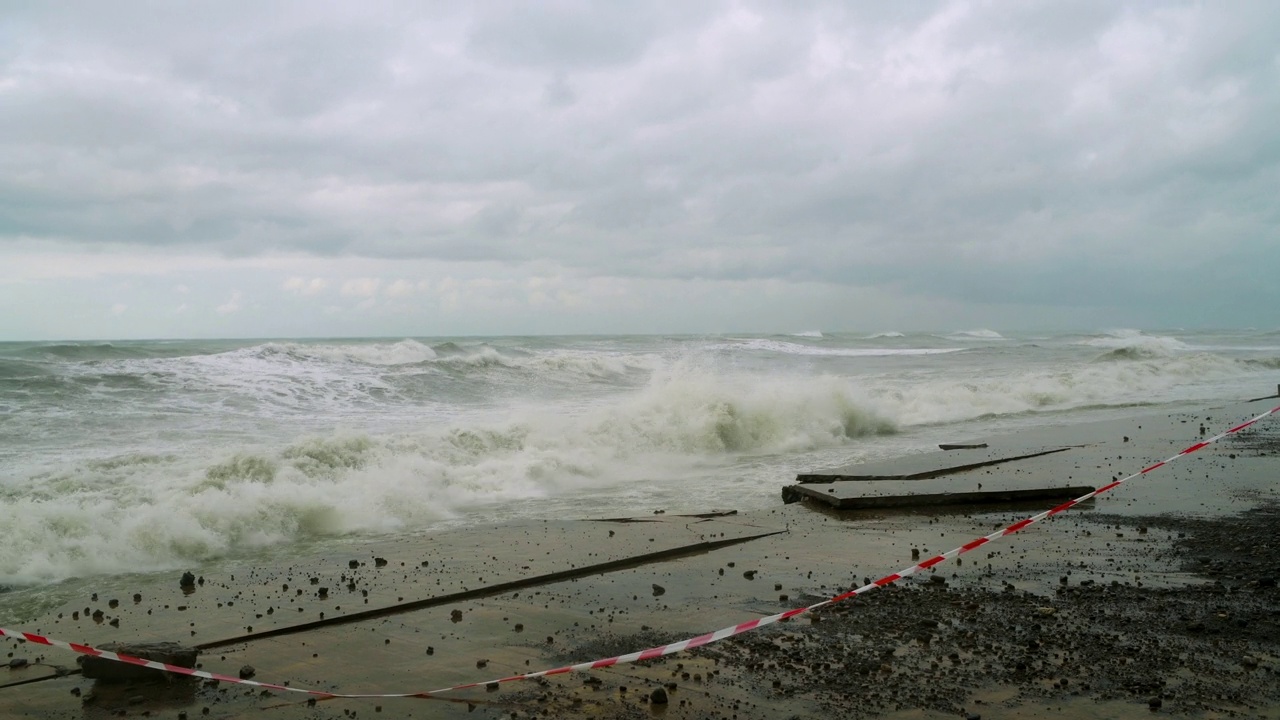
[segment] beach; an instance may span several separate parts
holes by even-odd
[[[200,582],[184,590],[177,572],[106,576],[84,586],[93,593],[45,610],[20,629],[74,642],[165,640],[204,647],[199,668],[233,677],[251,665],[252,679],[333,693],[417,693],[471,682],[481,686],[422,698],[311,699],[306,695],[193,679],[117,686],[72,674],[0,689],[0,715],[19,717],[257,717],[575,717],[1036,717],[1051,712],[1070,717],[1145,717],[1157,712],[1202,717],[1276,717],[1280,637],[1276,584],[1280,563],[1274,506],[1280,427],[1272,417],[1126,483],[1082,506],[885,588],[697,649],[635,664],[486,686],[490,680],[647,649],[831,597],[1046,509],[1053,504],[979,505],[884,511],[836,511],[807,502],[756,508],[708,507],[701,514],[640,506],[627,515],[533,518],[434,530],[412,537],[263,551],[260,556],[190,568]],[[958,473],[1033,484],[1069,474],[1072,482],[1096,487],[1129,475],[1273,407],[1262,400],[1029,430],[1000,437],[956,437],[954,428],[936,428],[930,440],[1073,446],[1070,451]],[[5,639],[6,653],[28,665],[6,671],[4,685],[76,669],[73,654]],[[899,461],[913,468],[930,461],[917,451]]]

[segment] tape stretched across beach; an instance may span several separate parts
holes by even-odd
[[[1280,405],[1208,439],[1194,444],[1173,456],[1053,508],[1018,522],[862,586],[814,604],[751,620],[688,639],[623,655],[545,670],[422,692],[361,694],[341,693],[248,680],[115,653],[85,645],[56,640],[32,633],[0,628],[0,635],[23,639],[35,644],[66,649],[76,653],[177,674],[279,691],[301,693],[321,698],[427,698],[447,692],[581,671],[586,671],[661,657],[712,643],[834,604],[891,584],[1019,531],[1035,523],[1063,512],[1083,502],[1105,493],[1136,477],[1142,476],[1242,430],[1279,411]]]

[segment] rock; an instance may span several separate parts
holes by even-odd
[[[256,675],[256,668],[250,665],[245,665],[240,668],[238,675],[242,679],[250,679]]]
[[[668,695],[664,688],[657,688],[650,694],[650,702],[653,704],[668,704]]]
[[[1161,708],[1163,704],[1161,697],[1153,697],[1148,700],[1148,705],[1151,710],[1157,710]]]
[[[180,588],[194,588],[196,583],[196,576],[192,573],[188,571],[183,573],[180,580]]]
[[[665,594],[666,590],[663,586],[656,584],[652,585],[653,596],[657,597]]]
[[[375,567],[385,567],[389,562],[384,558],[378,557],[374,557]]]
[[[743,573],[744,578],[749,580],[753,580],[758,571],[750,570]]]
[[[359,565],[360,564],[358,560],[350,560],[348,564],[350,569],[358,569]]]
[[[104,650],[186,668],[194,667],[200,650],[169,642],[125,643],[118,642],[110,642],[97,646]],[[156,679],[170,674],[163,671],[91,656],[81,656],[76,659],[85,677],[106,682],[126,682],[136,680]]]
[[[18,669],[27,667],[29,665],[29,661],[25,658],[14,658],[9,661],[8,665],[10,669]]]

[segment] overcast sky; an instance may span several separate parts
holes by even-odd
[[[55,3],[0,1],[0,339],[316,336],[413,336],[484,334],[1247,326],[1280,327],[1280,4],[1125,2],[477,2],[109,2]]]

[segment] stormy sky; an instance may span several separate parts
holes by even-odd
[[[1280,326],[1280,5],[1270,3],[978,2],[538,2],[17,3],[0,2],[0,339],[317,336],[956,329],[1056,329]]]

